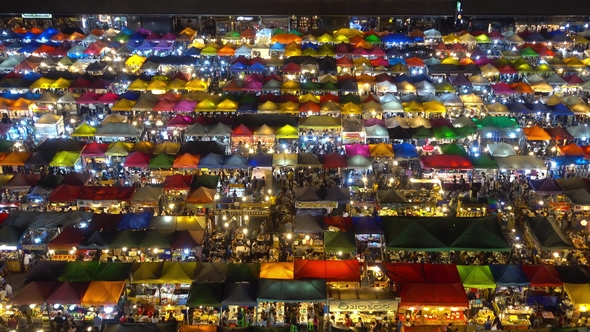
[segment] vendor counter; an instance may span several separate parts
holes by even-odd
[[[403,331],[404,332],[447,332],[448,328],[447,329],[448,324],[447,326],[404,326]],[[467,331],[467,326],[465,325],[454,325],[453,328],[454,328],[454,332],[469,332],[471,331]]]

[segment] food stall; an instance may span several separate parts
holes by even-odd
[[[378,287],[344,288],[334,288],[330,287],[328,290],[328,300],[329,312],[325,313],[327,321],[330,316],[334,316],[336,326],[344,326],[345,315],[346,313],[352,320],[354,324],[360,319],[367,324],[373,321],[383,321],[384,317],[392,324],[395,320],[395,314],[398,308],[399,299],[395,297],[393,293]]]
[[[324,250],[324,241],[323,236],[324,228],[323,217],[320,215],[314,215],[305,210],[298,210],[294,220],[294,224],[293,235],[287,233],[287,238],[292,237],[292,243],[294,255],[296,257],[304,257],[304,256],[317,254],[323,256]]]

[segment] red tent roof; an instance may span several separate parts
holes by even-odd
[[[93,82],[89,80],[82,77],[79,77],[71,83],[69,87],[71,89],[88,88],[92,83]]]
[[[336,61],[337,66],[346,67],[352,67],[354,64],[352,60],[348,58],[344,57],[342,57]]]
[[[67,49],[65,46],[61,45],[57,47],[51,54],[53,56],[59,57],[63,57],[67,56]]]
[[[559,274],[553,265],[522,265],[522,268],[527,278],[531,284],[531,286],[538,287],[561,287],[563,284],[559,275]]]
[[[325,226],[330,226],[339,228],[341,231],[346,232],[353,232],[354,230],[354,226],[351,217],[334,216],[332,217],[324,217],[324,222]]]
[[[82,190],[83,186],[75,186],[64,184],[60,184],[56,189],[52,191],[49,197],[49,202],[76,202],[76,201]]]
[[[75,102],[78,104],[93,104],[97,103],[99,95],[93,92],[86,92]]]
[[[232,130],[231,135],[232,136],[253,136],[253,132],[243,124],[240,124],[239,126]]]
[[[190,184],[192,183],[193,177],[192,175],[187,176],[183,176],[179,174],[175,174],[175,175],[165,177],[164,185],[163,185],[165,190],[189,190],[190,188]]]
[[[300,105],[299,110],[301,112],[320,112],[320,105],[311,101],[308,101]]]
[[[81,156],[88,157],[104,157],[105,155],[106,150],[108,149],[109,145],[108,143],[103,143],[91,142],[93,143],[86,144],[83,149]]]
[[[48,248],[54,250],[65,249],[69,250],[73,247],[77,247],[83,239],[83,233],[79,229],[68,227],[66,227],[58,236],[51,240],[48,244]],[[61,302],[64,303],[70,303],[68,302]]]
[[[468,307],[469,304],[464,287],[461,283],[445,284],[422,283],[418,284],[409,284],[401,289],[401,301],[400,306],[438,306],[461,307]]]
[[[149,155],[143,154],[139,152],[133,152],[128,155],[123,163],[125,167],[147,168],[150,160],[151,160],[151,156]]]
[[[10,302],[14,305],[18,305],[43,304],[50,295],[56,284],[56,281],[34,281],[21,288],[15,296]]]
[[[500,82],[492,86],[493,91],[497,94],[513,94],[514,92],[511,87],[507,84],[503,82]]]
[[[102,47],[99,46],[93,43],[85,50],[84,50],[83,54],[88,55],[99,55],[102,51]]]
[[[399,284],[412,283],[447,283],[445,284],[461,283],[461,279],[455,264],[431,264],[409,263],[394,263],[384,263],[383,265],[387,274],[390,279]]]
[[[203,231],[195,231],[185,230],[183,231],[176,231],[173,236],[170,247],[172,249],[181,249],[192,248],[201,245],[203,235]]]
[[[332,101],[339,104],[340,100],[339,96],[332,94],[326,94],[320,96],[320,103],[324,103],[330,101]]]
[[[155,104],[153,108],[154,111],[166,112],[170,112],[173,111],[176,105],[176,103],[172,101],[166,100],[168,99],[163,99]]]
[[[283,67],[283,72],[286,73],[296,73],[301,72],[301,66],[293,62],[292,62],[290,63],[289,63]]]
[[[119,98],[120,97],[116,94],[111,92],[107,92],[99,97],[98,100],[100,102],[108,103],[112,103],[116,102]],[[108,83],[110,86],[110,82],[106,81],[103,82],[108,82]]]
[[[304,260],[296,259],[294,263],[294,279],[326,279],[326,281],[356,282],[360,281],[360,273],[359,262],[356,260],[342,260],[338,261],[332,260],[325,261],[317,260]]]
[[[120,187],[111,187],[89,186],[85,186],[82,190],[79,196],[78,195],[78,200],[83,200],[104,201],[109,200],[126,201],[130,201],[132,196],[135,192],[135,187],[128,186]]]
[[[92,177],[93,176],[89,173],[70,172],[65,176],[61,182],[61,184],[65,184],[73,186],[85,186],[89,181]]]
[[[332,154],[327,154],[322,156],[322,167],[325,168],[344,168],[348,167],[346,156],[338,153],[330,153]]]
[[[51,294],[46,301],[49,304],[80,304],[81,300],[89,286],[89,282],[64,282],[56,285],[53,290]]]
[[[473,167],[472,163],[468,159],[463,157],[459,155],[433,155],[429,156],[424,156],[420,158],[425,168],[438,169],[472,169]]]

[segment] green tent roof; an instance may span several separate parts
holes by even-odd
[[[20,240],[26,231],[26,228],[13,227],[9,226],[0,226],[0,245],[12,246],[16,246],[19,244]]]
[[[16,143],[15,141],[11,141],[3,139],[0,139],[0,152],[11,152],[15,143]]]
[[[305,91],[318,91],[319,89],[319,88],[318,84],[315,83],[309,80],[300,85],[300,90]]]
[[[457,269],[461,278],[464,287],[473,288],[495,288],[496,284],[491,272],[488,266],[465,266],[457,265]]]
[[[383,225],[387,240],[386,245],[388,250],[427,251],[447,251],[454,250],[477,251],[510,251],[511,249],[506,240],[495,217],[473,218],[458,218],[448,217],[430,218],[424,217],[420,218],[412,217],[383,217]]]
[[[246,263],[236,264],[230,263],[228,267],[228,271],[227,275],[226,282],[249,282],[253,283],[258,281],[260,273],[260,263]]]
[[[459,138],[456,133],[453,129],[448,127],[449,126],[443,126],[441,127],[433,128],[433,133],[436,139],[457,139]],[[451,153],[452,154],[458,154],[456,153]],[[445,154],[449,154],[449,153],[445,153]]]
[[[230,39],[239,39],[240,37],[240,33],[236,31],[231,31],[227,33],[226,32],[225,38]]]
[[[302,33],[295,29],[292,29],[287,33],[296,35],[298,36],[302,36]]]
[[[467,156],[467,153],[463,147],[457,144],[453,143],[451,144],[446,144],[440,145],[440,148],[443,154],[448,155],[456,155]]]
[[[134,263],[112,262],[110,263],[101,263],[92,278],[92,281],[123,281],[129,278],[129,274]]]
[[[415,138],[432,138],[435,136],[434,135],[431,129],[421,126],[413,130],[412,137]]]
[[[520,53],[522,57],[538,57],[539,55],[539,54],[529,47],[527,47],[525,48],[520,50]]]
[[[272,32],[272,35],[283,34],[287,33],[282,29],[278,28],[276,30],[275,28]]]
[[[174,231],[149,230],[146,235],[139,244],[139,248],[153,248],[166,249],[170,248],[172,240],[174,235]]]
[[[216,307],[220,307],[223,295],[224,283],[192,283],[190,289],[186,306],[189,307],[196,307],[205,306]]]
[[[505,116],[487,116],[482,119],[473,118],[474,123],[476,124],[478,128],[489,127],[493,127],[501,129],[510,128],[519,128],[517,121],[515,119]]]
[[[165,261],[160,278],[158,283],[171,283],[188,284],[192,282],[192,277],[196,268],[196,262],[177,262]]]
[[[132,276],[131,283],[157,283],[161,276],[163,268],[164,262],[144,262],[140,264],[134,264],[132,270]]]
[[[148,165],[148,168],[153,169],[168,169],[173,167],[174,160],[174,156],[166,155],[168,154],[161,153],[151,159]]]
[[[338,91],[338,88],[336,84],[332,82],[329,81],[329,82],[324,83],[319,86],[321,86],[321,90],[328,91]]]
[[[68,263],[58,280],[62,282],[70,281],[71,282],[86,282],[91,281],[96,272],[99,268],[100,262],[96,261],[84,262],[86,261],[75,261]]]
[[[191,188],[195,188],[204,187],[210,189],[216,189],[219,182],[219,176],[206,175],[202,175],[199,177],[194,177],[193,179],[193,183],[191,184]]]
[[[355,252],[356,248],[354,234],[350,233],[342,232],[335,232],[325,231],[324,234],[324,243],[326,252],[337,252],[348,253]]]
[[[475,169],[498,169],[498,167],[497,162],[490,157],[486,155],[481,155],[477,157],[471,157],[469,158],[473,165],[474,170]]]
[[[258,296],[258,301],[285,302],[326,302],[326,283],[324,279],[310,280],[282,280],[262,279],[259,281]]]
[[[380,37],[376,35],[372,34],[369,35],[365,37],[365,39],[367,42],[372,43],[380,43],[382,42]]]
[[[360,98],[358,95],[352,94],[347,94],[340,97],[340,104],[343,105],[349,102],[351,102],[355,104],[360,104],[361,102]]]

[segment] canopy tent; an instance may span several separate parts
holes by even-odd
[[[101,263],[92,278],[92,281],[111,281],[111,282],[124,280],[129,279],[129,276],[134,263],[112,262],[108,263]]]
[[[316,216],[309,214],[299,214],[295,215],[294,224],[294,233],[321,233],[324,231],[323,224],[323,216]]]
[[[80,304],[83,296],[87,290],[89,286],[89,282],[65,282],[56,285],[52,291],[50,296],[45,300],[49,304],[59,304],[63,303],[72,304]]]
[[[46,302],[56,284],[56,281],[32,281],[21,288],[15,295],[11,300],[12,305],[26,305],[35,304],[40,305]]]
[[[260,267],[261,267],[259,263],[240,263],[238,264],[230,263],[228,267],[226,282],[229,283],[255,283],[258,281],[260,273]]]
[[[526,221],[532,231],[533,236],[540,246],[541,250],[545,250],[549,251],[567,249],[573,249],[573,245],[567,236],[566,236],[558,225],[553,217],[537,217],[535,218],[527,217]]]
[[[518,155],[512,155],[514,156],[502,157],[495,157],[495,159],[498,164],[498,168],[504,170],[545,170],[546,166],[542,159],[533,156],[525,155],[526,156]]]
[[[294,262],[294,279],[324,279],[327,281],[354,282],[358,282],[360,279],[360,272],[359,265],[357,260],[343,260],[339,261],[333,260],[326,261],[314,260],[306,260],[296,259]]]
[[[225,284],[221,283],[195,283],[197,282],[191,284],[188,299],[186,305],[188,307],[220,307],[222,304],[224,289]]]
[[[324,244],[326,252],[332,252],[339,253],[337,252],[348,253],[354,253],[356,250],[355,238],[353,233],[340,232],[336,232],[326,231],[324,234]]]
[[[563,283],[557,271],[553,265],[546,265],[542,264],[540,265],[522,265],[522,269],[524,272],[531,286],[536,287],[561,287]]]
[[[546,195],[559,194],[564,190],[558,185],[556,181],[551,179],[546,178],[541,180],[529,180],[529,183],[534,192],[539,195]]]
[[[527,286],[530,284],[527,279],[525,274],[520,265],[500,265],[496,264],[494,265],[489,265],[490,270],[496,282],[496,286],[515,287],[520,287]]]
[[[118,302],[125,286],[125,281],[116,281],[112,282],[106,281],[91,281],[81,301],[81,305],[92,305],[96,306],[101,305],[116,305]]]
[[[406,287],[402,288],[400,295],[402,299],[400,306],[444,306],[465,308],[469,306],[469,302],[465,291],[461,283],[445,284],[422,284],[408,284]]]
[[[195,274],[193,280],[199,283],[222,283],[226,280],[228,272],[229,266],[224,263],[199,263],[195,270]]]
[[[489,267],[485,265],[483,266],[477,266],[473,265],[465,266],[458,265],[457,269],[461,277],[461,281],[464,287],[475,288],[496,288],[495,280]]]
[[[577,265],[571,265],[567,266],[554,266],[564,284],[590,284],[590,272],[587,266]]]
[[[197,262],[172,262],[168,261],[164,263],[160,278],[157,283],[184,284],[188,284],[192,282],[192,278],[194,274],[194,269],[195,271]]]
[[[429,283],[444,283],[449,284],[461,282],[460,276],[457,271],[457,267],[453,264],[434,264],[412,263],[384,263],[379,265],[392,281],[398,284]]]
[[[69,262],[61,261],[47,261],[40,261],[32,266],[28,272],[25,277],[25,281],[56,281]]]
[[[257,301],[280,302],[326,302],[326,285],[324,280],[278,280],[262,279],[259,283]]]
[[[58,279],[59,281],[64,282],[87,282],[91,281],[99,266],[100,262],[96,261],[89,262],[77,261],[69,262]]]
[[[387,241],[386,245],[389,250],[432,251],[448,251],[452,250],[473,251],[510,251],[510,248],[497,222],[494,217],[476,218],[472,219],[466,218],[423,218],[401,217],[383,217],[382,219]]]
[[[258,305],[256,297],[258,291],[257,287],[257,283],[226,283],[224,288],[224,292],[222,298],[222,305],[254,306]]]
[[[275,262],[273,263],[262,263],[260,269],[260,279],[281,279],[292,280],[294,277],[294,263],[290,262]]]

